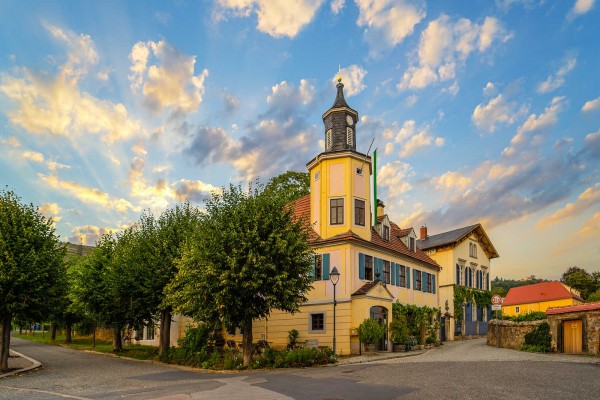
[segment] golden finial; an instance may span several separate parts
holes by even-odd
[[[337,79],[340,84],[342,80],[341,71],[341,67],[342,66],[338,65],[338,75]]]

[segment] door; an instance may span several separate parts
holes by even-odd
[[[564,339],[563,343],[564,349],[564,353],[569,354],[582,354],[582,320],[570,320],[563,322],[563,331]]]
[[[387,329],[388,323],[388,311],[386,307],[380,306],[373,306],[370,310],[370,317],[377,320],[386,327],[385,333],[380,343],[377,343],[377,351],[387,351],[388,337]]]

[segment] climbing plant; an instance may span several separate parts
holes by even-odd
[[[467,302],[475,302],[477,305],[484,306],[491,304],[491,300],[492,294],[490,291],[482,291],[475,289],[462,286],[454,286],[454,316],[455,320],[462,320],[463,314],[463,305]]]
[[[421,344],[424,344],[426,337],[433,337],[435,340],[436,331],[439,327],[439,323],[436,317],[440,315],[441,312],[439,308],[434,308],[426,306],[419,307],[419,306],[407,304],[402,304],[397,302],[392,305],[392,311],[393,321],[400,321],[406,324],[409,336],[420,337]],[[396,332],[392,332],[393,337]],[[395,329],[398,327],[390,327]]]

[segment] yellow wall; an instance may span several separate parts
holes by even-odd
[[[578,300],[571,298],[561,299],[557,300],[540,302],[523,304],[506,306],[502,306],[502,314],[509,316],[514,316],[521,315],[533,312],[545,312],[549,308],[556,307],[560,307],[573,305],[582,304],[582,302]],[[515,311],[518,306],[519,308],[519,312]]]

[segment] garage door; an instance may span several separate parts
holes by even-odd
[[[564,321],[563,325],[564,349],[564,353],[571,354],[582,354],[582,320],[570,320],[568,321]]]

